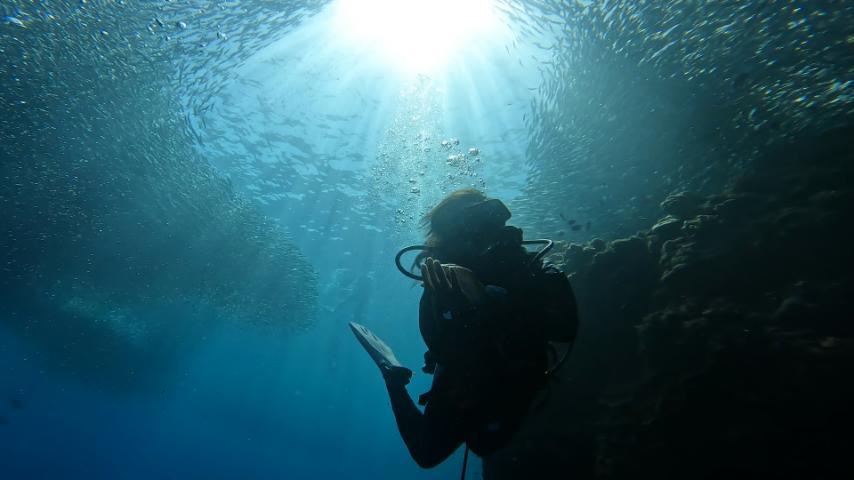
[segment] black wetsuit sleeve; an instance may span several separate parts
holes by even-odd
[[[464,440],[464,425],[459,416],[459,412],[444,399],[440,398],[430,402],[424,413],[419,410],[409,395],[402,383],[386,383],[393,411],[400,434],[412,457],[421,468],[430,468],[436,466],[452,454]]]
[[[419,410],[402,383],[386,382],[393,410],[400,434],[411,455],[418,465],[424,468],[430,468],[440,463],[453,453],[464,440],[464,424],[461,420],[459,411],[447,396],[441,395],[431,399],[423,413]],[[440,327],[431,296],[425,290],[419,305],[419,322],[422,335],[428,348],[437,348]],[[433,378],[435,387],[439,376]]]

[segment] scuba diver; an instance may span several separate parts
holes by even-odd
[[[425,406],[423,414],[406,390],[413,371],[400,365],[390,348],[364,326],[350,323],[354,333],[382,371],[400,435],[418,466],[428,468],[438,465],[464,443],[467,447],[463,470],[469,449],[484,459],[506,445],[522,423],[534,401],[568,353],[558,360],[557,351],[550,342],[574,342],[578,322],[575,298],[566,275],[554,267],[543,263],[542,258],[552,245],[548,240],[523,241],[522,230],[505,224],[512,214],[500,200],[488,198],[475,188],[452,192],[426,215],[422,224],[428,230],[426,244],[404,248],[396,257],[397,266],[407,276],[422,281],[424,289],[419,308],[419,328],[427,348],[423,372],[434,375],[431,389],[419,397],[418,404]],[[420,276],[403,268],[399,260],[403,253],[422,249],[413,266],[420,265]],[[525,244],[547,244],[538,253],[525,250]]]

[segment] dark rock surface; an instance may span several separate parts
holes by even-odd
[[[581,308],[582,330],[572,358],[561,374],[569,379],[554,387],[545,421],[521,438],[560,428],[573,432],[561,445],[589,453],[586,457],[551,455],[553,466],[538,478],[802,478],[851,478],[854,469],[848,457],[854,442],[850,409],[854,402],[854,308],[852,207],[854,203],[854,155],[848,143],[854,132],[841,130],[782,148],[752,165],[717,196],[702,198],[682,191],[661,203],[665,217],[632,237],[607,242],[597,239],[586,245],[570,244],[555,259],[570,276]],[[544,469],[547,463],[538,457],[527,469]],[[511,447],[511,458],[523,458],[521,447]]]

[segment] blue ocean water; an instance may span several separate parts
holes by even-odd
[[[392,262],[398,248],[422,241],[421,216],[450,190],[472,186],[504,200],[529,238],[545,236],[568,244],[621,237],[656,222],[659,203],[673,190],[713,192],[744,169],[762,148],[803,132],[828,128],[851,116],[851,6],[844,2],[743,2],[739,6],[710,2],[440,2],[92,1],[4,2],[0,8],[0,138],[3,268],[0,319],[0,478],[148,479],[152,478],[425,479],[458,477],[463,451],[433,470],[422,470],[411,460],[397,432],[381,376],[346,326],[350,320],[366,324],[394,348],[402,363],[418,370],[424,349],[416,321],[421,287],[399,273]],[[415,395],[428,390],[430,377],[417,373],[408,390]],[[467,478],[480,478],[480,463],[474,460]]]

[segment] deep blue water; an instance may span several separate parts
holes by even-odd
[[[321,313],[312,331],[288,337],[268,337],[245,329],[224,326],[207,331],[202,338],[179,339],[189,352],[167,371],[157,372],[157,383],[144,391],[118,394],[43,370],[43,353],[5,333],[2,353],[4,402],[3,449],[5,478],[342,478],[446,478],[461,462],[452,460],[433,471],[421,471],[408,456],[397,434],[379,373],[346,329],[346,316]],[[388,265],[385,269],[387,302],[367,310],[365,322],[381,331],[407,365],[419,365],[421,348],[415,321],[417,290],[409,288]],[[423,374],[410,385],[414,393],[428,389],[428,381]],[[20,409],[10,406],[12,399],[21,401]]]
[[[392,261],[397,248],[421,241],[420,217],[446,193],[472,185],[506,201],[526,235],[580,243],[597,237],[613,240],[656,222],[659,202],[671,191],[714,192],[769,144],[834,125],[851,113],[850,5],[845,2],[744,2],[739,8],[714,2],[494,2],[490,15],[450,3],[417,18],[384,18],[377,11],[353,21],[369,24],[366,40],[343,33],[336,2],[62,1],[40,3],[4,1],[0,9],[0,140],[3,262],[0,331],[0,478],[175,479],[203,478],[374,479],[456,478],[462,451],[432,471],[416,467],[398,436],[381,376],[348,329],[347,321],[363,322],[387,341],[405,365],[418,369],[424,349],[416,324],[420,287],[398,273]],[[419,18],[442,50],[404,42],[424,34]],[[408,390],[416,395],[428,389],[430,377],[417,373]],[[377,51],[397,41],[410,50]],[[472,461],[469,478],[479,478],[480,462]],[[562,219],[573,218],[586,228],[573,230]]]

